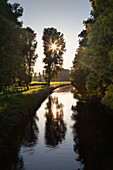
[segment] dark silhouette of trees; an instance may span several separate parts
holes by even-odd
[[[44,69],[45,67],[46,73],[46,77],[45,75],[46,83],[47,81],[48,85],[50,85],[50,81],[57,76],[59,71],[61,70],[63,63],[63,58],[62,56],[66,50],[65,47],[65,42],[63,37],[63,33],[62,35],[61,33],[56,30],[58,29],[52,28],[48,28],[46,29],[45,27],[43,34],[43,38],[42,36],[43,41],[44,53],[45,57],[43,61],[45,64]]]
[[[9,86],[16,85],[20,85],[20,86],[29,84],[31,80],[32,71],[33,69],[32,68],[36,60],[37,55],[35,55],[35,52],[37,44],[36,39],[36,35],[32,29],[28,28],[22,28],[22,22],[18,19],[22,16],[23,12],[23,8],[20,6],[21,5],[16,3],[12,5],[6,0],[1,0],[0,3],[0,86],[0,90],[3,90],[7,95],[7,90]]]
[[[12,5],[7,3],[7,1],[0,1],[0,40],[0,84],[3,88],[3,85],[7,95],[7,87],[12,84],[13,84],[15,76],[17,73],[17,69],[16,67],[19,60],[21,60],[21,52],[22,44],[20,44],[21,39],[20,37],[21,25],[22,27],[21,21],[20,23],[18,19],[21,15],[22,16],[23,9],[21,8],[19,4],[16,4]]]
[[[25,43],[23,49],[23,55],[25,59],[25,63],[27,67],[27,72],[28,76],[27,80],[27,84],[28,86],[31,81],[32,79],[33,70],[34,72],[33,67],[34,65],[38,56],[39,55],[35,54],[36,48],[37,48],[36,33],[34,33],[34,32],[31,28],[27,27],[27,28],[23,30],[24,34],[23,36]],[[26,87],[29,89],[29,86]]]

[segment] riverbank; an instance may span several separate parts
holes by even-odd
[[[47,98],[47,96],[53,92],[53,90],[59,87],[67,85],[68,84],[62,84],[64,85],[49,86],[51,87],[46,86],[39,88],[27,93],[14,95],[2,98],[0,98],[0,144],[14,129],[14,128],[21,124],[23,121],[36,112],[36,111],[40,106],[43,101]]]

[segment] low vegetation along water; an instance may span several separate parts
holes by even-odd
[[[113,126],[111,120],[104,115],[102,119],[101,117],[102,109],[96,106],[87,105],[76,101],[78,100],[73,98],[73,94],[71,92],[71,87],[69,86],[67,87],[63,87],[56,90],[45,100],[32,119],[28,120],[20,127],[16,129],[16,133],[10,136],[7,140],[0,148],[0,170],[64,170],[80,170],[85,169],[91,170],[112,169],[113,147],[113,137],[112,132]],[[98,118],[94,115],[98,113]],[[75,107],[71,106],[77,106]]]

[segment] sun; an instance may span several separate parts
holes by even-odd
[[[56,44],[52,44],[51,48],[53,49],[51,50],[55,50],[57,48]]]

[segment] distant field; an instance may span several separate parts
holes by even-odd
[[[35,84],[35,83],[39,84],[43,84],[44,83],[45,84],[47,82],[43,82],[33,81],[29,84]]]
[[[70,84],[72,82],[69,81],[67,82],[53,82],[49,83],[52,85],[53,84]]]
[[[68,81],[66,82],[51,82],[50,85],[54,85],[63,84],[70,84],[72,82]],[[46,84],[46,82],[43,82],[33,81],[32,80],[31,85],[34,84]]]

